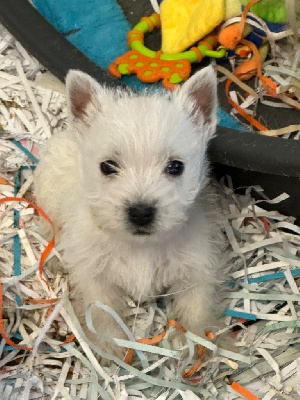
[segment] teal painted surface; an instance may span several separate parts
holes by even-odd
[[[72,43],[85,54],[106,70],[108,66],[115,58],[128,51],[126,40],[126,35],[131,28],[121,9],[116,1],[110,0],[103,1],[99,0],[33,0],[34,5],[38,10],[58,31],[66,36],[68,40]]]
[[[33,0],[34,5],[43,16],[61,33],[73,44],[86,55],[102,68],[106,70],[110,63],[118,57],[128,51],[126,37],[131,27],[118,3],[114,0]],[[128,77],[122,77],[122,81],[137,91],[143,90],[145,88],[152,90],[158,89],[163,90],[161,83],[154,85],[145,84],[137,79],[136,75]],[[218,112],[219,125],[234,129],[244,130],[239,123],[223,110],[219,107]]]

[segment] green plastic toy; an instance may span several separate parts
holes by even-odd
[[[261,0],[260,2],[254,5],[250,8],[250,12],[254,13],[260,18],[268,22],[275,23],[286,23],[288,22],[285,4],[285,0]],[[244,7],[250,1],[248,0],[241,0],[241,3]]]

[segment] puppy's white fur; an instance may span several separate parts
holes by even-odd
[[[36,192],[38,203],[52,219],[56,228],[57,237],[63,249],[63,258],[70,274],[71,285],[79,301],[75,304],[78,315],[82,316],[87,305],[96,300],[109,305],[122,316],[126,306],[125,295],[142,300],[158,295],[167,289],[171,292],[180,292],[174,295],[175,315],[184,327],[202,336],[204,328],[213,323],[217,297],[215,283],[220,277],[220,245],[215,242],[219,225],[214,219],[209,197],[204,196],[208,170],[206,155],[207,145],[216,130],[216,78],[212,67],[207,67],[196,74],[169,98],[158,94],[133,94],[123,90],[113,90],[99,85],[94,79],[79,71],[70,71],[66,79],[70,120],[70,129],[50,139],[45,148],[35,175]],[[156,210],[155,219],[147,235],[137,235],[133,226],[128,223],[128,206],[138,203],[152,204]],[[110,347],[101,334],[123,338],[123,333],[110,317],[102,311],[94,311],[94,326],[99,333],[94,339],[106,349],[122,355],[122,349]],[[181,176],[172,176],[164,170],[171,160],[181,160],[185,166]],[[117,173],[106,176],[100,171],[100,163],[113,159],[118,165]]]

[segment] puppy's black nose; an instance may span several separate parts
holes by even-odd
[[[137,226],[144,226],[148,225],[152,222],[153,222],[155,214],[155,208],[145,203],[137,203],[135,204],[134,204],[128,208],[128,217],[130,222]]]

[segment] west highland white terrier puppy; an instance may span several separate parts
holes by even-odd
[[[215,73],[212,67],[207,67],[198,72],[173,93],[168,95],[143,93],[138,95],[122,89],[111,89],[96,82],[93,78],[79,71],[70,71],[66,80],[67,97],[69,112],[69,129],[51,138],[46,145],[35,175],[37,202],[51,218],[55,225],[57,238],[63,250],[63,260],[69,272],[72,290],[76,295],[75,310],[82,320],[87,306],[97,300],[111,307],[122,317],[127,306],[126,297],[142,301],[167,292],[174,293],[174,315],[185,328],[203,337],[205,329],[215,323],[218,293],[216,284],[219,280],[223,264],[220,255],[222,247],[218,240],[219,223],[215,206],[205,188],[208,182],[208,164],[206,153],[208,143],[215,133],[217,102]],[[94,327],[99,334],[93,339],[106,350],[123,357],[125,350],[107,341],[104,336],[124,338],[124,333],[111,316],[96,308],[93,312]]]

